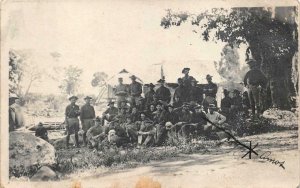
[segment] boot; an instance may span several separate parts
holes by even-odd
[[[84,132],[83,135],[83,140],[84,146],[87,146],[86,136],[86,132]]]
[[[76,147],[79,148],[80,147],[78,137],[78,133],[75,133],[75,137]]]
[[[69,143],[70,137],[69,133],[66,138],[66,147],[69,148]]]

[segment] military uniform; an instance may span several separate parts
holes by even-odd
[[[153,96],[155,95],[155,92],[152,85],[150,89],[145,95],[145,108],[147,108],[148,109],[151,104],[154,100]]]
[[[104,120],[111,121],[118,115],[118,108],[117,108],[113,106],[111,107],[109,107],[104,113],[103,111],[102,121],[103,126],[104,124]]]
[[[179,85],[175,90],[173,97],[173,102],[176,103],[176,106],[180,106],[185,102],[187,102],[188,97],[187,93],[188,94],[185,90],[186,89],[182,86],[184,85]]]
[[[225,96],[221,101],[221,110],[224,115],[227,116],[230,114],[231,104],[232,106],[232,100],[229,96]]]
[[[167,103],[169,103],[171,99],[171,93],[169,89],[162,85],[162,86],[157,89],[156,91],[156,95],[159,101],[160,100],[161,100]]]
[[[205,85],[203,90],[205,95],[205,99],[203,101],[203,106],[205,111],[207,112],[208,107],[210,104],[214,104],[215,106],[217,105],[216,96],[218,88],[218,86],[214,83],[212,82]]]
[[[139,122],[138,121],[139,126],[138,137],[138,144],[140,145],[147,146],[151,145],[155,142],[156,134],[156,130],[155,126],[154,126],[152,121],[146,119]]]
[[[265,76],[259,69],[255,68],[253,68],[247,72],[244,78],[244,84],[248,89],[248,93],[251,107],[252,111],[252,115],[253,114],[257,113],[255,111],[256,109],[259,113],[261,109],[261,105],[259,105],[263,102],[260,99],[260,90],[259,86],[262,86],[260,87],[265,88],[267,83],[267,80]]]
[[[136,103],[136,101],[140,99],[142,92],[142,84],[138,82],[134,81],[129,85],[129,89],[131,100],[131,104],[133,107]]]
[[[124,84],[120,84],[116,86],[115,90],[115,94],[117,97],[117,106],[120,107],[121,107],[121,103],[125,101],[126,101],[126,97],[128,96],[128,89],[126,85]]]
[[[70,135],[74,133],[75,135],[75,139],[77,147],[79,146],[78,136],[79,126],[79,121],[78,117],[80,114],[80,110],[78,105],[71,103],[71,104],[67,106],[65,112],[67,128],[67,147],[68,147],[70,136]],[[72,98],[71,96],[70,100]]]
[[[86,104],[82,106],[80,110],[80,118],[82,126],[82,130],[84,131],[83,136],[83,140],[85,145],[87,145],[86,138],[86,134],[89,128],[90,128],[95,125],[94,124],[95,112],[94,107],[89,104]],[[85,99],[91,99],[90,97],[86,97]]]
[[[198,103],[198,104],[202,104],[203,100],[203,91],[201,90],[202,89],[196,86],[193,86],[190,88],[189,101],[194,101]]]

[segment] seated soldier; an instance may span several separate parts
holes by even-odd
[[[140,119],[140,113],[135,105],[134,107],[133,105],[130,116],[133,123],[134,122],[141,120]]]
[[[35,132],[35,136],[43,139],[48,142],[49,141],[48,138],[48,133],[46,128],[44,126],[43,128],[43,123],[40,122],[38,125],[38,126]]]
[[[139,127],[138,136],[138,147],[143,146],[145,146],[144,147],[153,145],[155,142],[156,129],[154,125],[153,126],[153,122],[146,118],[145,113],[141,113],[141,120],[142,121],[138,122]]]
[[[235,89],[233,92],[232,104],[231,105],[231,112],[232,110],[233,114],[237,114],[237,113],[242,111],[243,107],[242,104],[242,100],[243,100],[241,96],[240,95],[240,91]]]
[[[206,122],[208,123],[204,126],[204,130],[206,134],[206,135],[212,138],[221,139],[228,138],[227,134],[220,130],[216,127],[210,123],[211,122],[220,127],[225,129],[231,132],[231,128],[229,124],[223,122],[227,121],[226,120],[226,117],[221,114],[217,112],[217,108],[214,104],[210,104],[208,109],[209,111],[210,112],[206,113],[206,117],[210,122]]]
[[[95,124],[95,125],[90,128],[87,132],[87,142],[89,146],[89,147],[93,148],[97,148],[99,143],[103,140],[104,140],[106,136],[105,133],[105,128],[102,124],[101,122],[101,118],[97,116],[94,120]]]
[[[132,120],[131,116],[129,114],[126,119],[126,123],[121,124],[120,126],[126,131],[127,135],[128,136],[131,143],[137,142],[138,135],[137,134],[137,133],[139,129],[138,123],[134,123]]]
[[[102,118],[102,122],[103,126],[105,124],[105,120],[109,121],[108,122],[112,121],[115,117],[117,114],[118,116],[118,108],[114,107],[114,102],[112,101],[111,100],[108,104],[109,108],[104,112],[103,111]]]
[[[146,115],[149,119],[153,121],[155,114],[154,114],[156,110],[155,106],[153,105],[155,104],[152,104],[148,107],[150,108],[146,111]]]
[[[129,108],[125,107],[121,107],[119,111],[119,114],[118,115],[114,117],[113,121],[118,122],[118,124],[122,124],[126,122],[127,111],[125,111]]]

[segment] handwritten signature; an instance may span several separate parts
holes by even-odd
[[[273,159],[269,157],[271,154],[271,153],[272,152],[268,151],[263,153],[259,156],[259,158],[267,161],[275,165],[279,165],[279,167],[282,167],[280,168],[285,169],[284,163],[286,162],[284,161],[279,161],[275,159]]]

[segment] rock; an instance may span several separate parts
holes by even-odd
[[[15,173],[12,175],[22,175],[22,172],[29,171],[37,167],[46,165],[50,166],[56,164],[55,157],[55,148],[50,144],[44,140],[33,135],[29,133],[19,132],[10,132],[9,137],[9,161],[10,173]]]
[[[32,181],[43,181],[56,180],[57,178],[57,176],[55,172],[50,168],[46,166],[42,166],[37,172],[37,173],[33,175],[30,179]]]
[[[273,108],[265,111],[264,112],[262,116],[267,119],[271,121],[272,124],[283,127],[292,127],[297,126],[297,117],[293,112],[285,110],[281,110]]]

